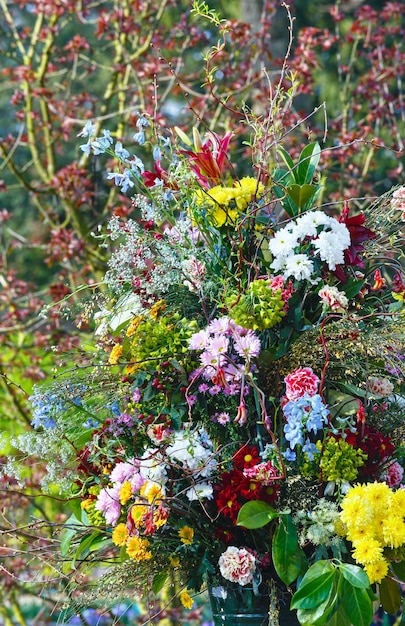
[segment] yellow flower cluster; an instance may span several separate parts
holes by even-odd
[[[128,541],[126,546],[126,550],[129,557],[134,560],[138,561],[149,560],[152,558],[152,553],[148,549],[150,542],[146,539],[139,536],[132,536]]]
[[[218,185],[205,192],[201,191],[197,192],[197,205],[205,204],[211,207],[209,217],[215,227],[220,227],[235,222],[239,213],[245,209],[252,200],[260,198],[263,194],[265,189],[263,184],[258,182],[255,178],[249,177],[245,177],[236,182],[233,187],[225,187]]]
[[[186,545],[191,545],[193,541],[194,535],[194,530],[190,527],[186,525],[179,529],[178,533],[182,543]]]
[[[371,583],[380,583],[388,572],[388,562],[384,554],[384,548],[395,549],[405,545],[405,490],[392,491],[385,483],[374,482],[369,484],[357,485],[350,489],[341,504],[340,519],[343,523],[342,534],[353,544],[353,556],[357,563],[363,565]]]

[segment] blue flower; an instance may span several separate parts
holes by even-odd
[[[306,441],[302,449],[304,453],[306,453],[308,456],[309,461],[313,461],[315,454],[319,454],[320,452],[314,443],[313,443],[308,439],[306,439]]]

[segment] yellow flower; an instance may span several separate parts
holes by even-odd
[[[180,563],[180,561],[178,557],[173,555],[170,555],[169,558],[169,562],[172,567],[175,568],[179,567]]]
[[[366,499],[369,507],[372,507],[373,511],[373,515],[380,513],[387,513],[387,509],[388,510],[392,492],[386,483],[373,482],[368,484],[364,486],[364,496]]]
[[[381,560],[383,549],[380,543],[376,540],[370,537],[366,537],[358,540],[354,545],[353,558],[359,563],[364,565],[365,564],[373,563]]]
[[[193,541],[194,535],[194,531],[191,527],[187,526],[183,526],[178,532],[180,538],[183,544],[188,545],[190,545]]]
[[[137,529],[138,528],[143,525],[144,519],[148,512],[148,506],[144,504],[137,500],[131,510],[131,517]]]
[[[85,511],[91,508],[92,504],[94,503],[94,499],[90,498],[86,498],[88,499],[81,501],[81,503],[80,505],[82,510],[86,510]]]
[[[365,565],[365,570],[369,579],[370,584],[376,583],[380,583],[387,574],[388,572],[388,563],[383,559],[379,560],[379,561]]]
[[[147,480],[142,486],[140,490],[140,495],[144,497],[148,502],[150,505],[157,500],[162,499],[163,496],[162,489],[158,484],[151,481]]]
[[[371,520],[371,515],[364,503],[364,496],[358,495],[353,495],[349,499],[347,495],[343,500],[341,505],[342,511],[340,515],[341,519],[347,526],[349,530],[354,526],[368,524]]]
[[[150,543],[147,539],[136,536],[132,536],[128,541],[126,548],[127,553],[130,558],[136,561],[150,560],[152,557],[152,553],[147,549],[150,545]]]
[[[131,484],[129,481],[125,481],[122,485],[119,492],[119,498],[121,505],[125,505],[131,497],[132,495],[132,489]]]
[[[263,194],[265,189],[263,184],[258,182],[257,179],[250,177],[244,177],[239,181],[235,183],[235,201],[237,206],[240,211],[244,210],[251,201],[255,198],[260,198]]]
[[[185,608],[187,609],[191,609],[193,605],[193,600],[187,591],[182,591],[179,597],[180,601]]]
[[[126,336],[129,337],[133,336],[135,332],[143,318],[141,316],[137,316],[132,320],[128,326],[126,333]]]
[[[164,300],[159,300],[150,308],[149,313],[152,318],[152,319],[156,320],[161,313],[165,310],[167,305],[166,304]]]
[[[112,366],[113,365],[117,364],[122,354],[122,347],[120,344],[116,344],[112,349],[109,358],[109,362]]]
[[[112,541],[115,545],[120,546],[122,546],[126,544],[129,534],[126,524],[122,523],[119,523],[114,529],[112,533]]]
[[[390,511],[395,514],[401,517],[405,517],[405,489],[399,489],[392,493],[390,501]]]
[[[153,524],[157,527],[155,528],[159,528],[165,524],[166,524],[169,514],[169,510],[161,505],[158,505],[160,506],[156,508],[153,513]]]
[[[383,525],[383,533],[384,541],[385,545],[391,548],[397,548],[401,546],[405,543],[405,524],[401,518],[391,516],[387,519],[386,519]]]

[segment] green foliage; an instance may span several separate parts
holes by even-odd
[[[312,207],[320,193],[322,185],[317,183],[313,183],[321,153],[319,143],[315,142],[304,147],[295,165],[290,156],[284,148],[280,147],[278,152],[285,163],[288,169],[276,168],[272,173],[272,177],[275,183],[274,190],[275,195],[279,198],[282,205],[289,217],[295,217]]]

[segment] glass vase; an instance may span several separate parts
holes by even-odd
[[[270,599],[268,588],[263,584],[255,594],[253,587],[243,586],[209,586],[208,588],[214,626],[300,626],[295,612],[289,610],[288,606],[280,604],[279,610],[270,609]]]

